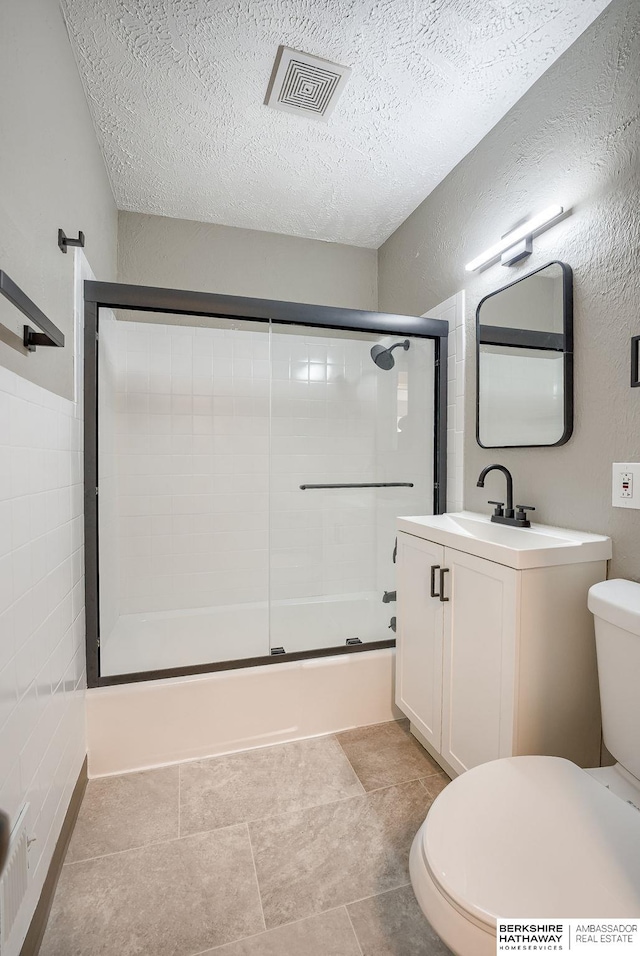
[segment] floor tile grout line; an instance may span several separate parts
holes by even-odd
[[[372,899],[404,888],[411,885],[410,881],[395,886],[376,894],[371,894],[367,896],[341,903],[337,905],[307,915],[266,929],[266,932],[272,932],[276,930],[303,922],[306,920],[318,917],[330,912],[334,912],[342,908],[347,908],[352,905]],[[194,956],[199,956],[199,954],[194,954]],[[254,934],[258,936],[263,934]]]
[[[364,953],[350,913],[349,912],[347,904],[345,904],[344,908],[352,930],[356,943],[361,956],[364,956]]]
[[[247,820],[242,820],[209,829],[197,830],[192,832],[182,833],[180,807],[180,783],[179,787],[178,814],[178,836],[167,839],[152,841],[89,857],[65,862],[64,867],[92,861],[124,853],[142,849],[149,846],[156,846],[169,842],[221,831],[233,827],[265,822],[280,816],[289,815],[293,812],[299,812],[333,806],[353,800],[358,799],[396,787],[402,787],[416,782],[421,784],[424,791],[429,796],[422,781],[443,772],[437,771],[433,774],[392,783],[378,788],[354,794],[318,804],[308,804],[297,808],[293,811],[285,810],[262,817],[251,818]]]
[[[355,900],[351,900],[343,905],[348,909],[348,907],[353,905],[383,896],[389,893],[395,892],[408,886],[412,885],[410,880],[406,882],[382,891],[379,893],[369,895]]]
[[[86,863],[144,849],[148,847],[154,847],[176,842],[180,840],[190,839],[194,837],[220,832],[237,827],[241,827],[245,825],[244,821],[240,821],[242,822],[225,825],[214,830],[200,831],[190,834],[186,834],[162,840],[157,840],[130,847],[125,848],[94,856],[71,861],[63,863],[63,866],[75,866],[79,864]]]
[[[207,956],[208,953],[217,951],[225,946],[232,945],[273,933],[283,928],[291,926],[311,920],[325,915],[332,912],[336,912],[341,909],[346,908],[345,903],[308,915],[292,921],[268,928],[260,932],[239,938],[193,954],[189,954],[189,956]]]
[[[262,900],[262,896],[255,858],[254,849],[252,843],[249,826],[248,822],[245,822],[245,826],[248,840],[255,877],[262,919],[263,919],[264,931],[267,931],[266,920]]]
[[[417,777],[386,785],[366,791],[366,795],[380,792],[387,789],[398,786],[405,786],[411,783],[418,783],[422,784],[424,789],[423,780],[428,779],[429,776],[438,776],[438,771],[435,774]]]
[[[397,781],[391,784],[387,784],[381,787],[374,788],[370,790],[366,790],[361,780],[354,764],[338,738],[338,734],[334,734],[339,745],[352,768],[365,793],[370,793],[393,786],[422,780],[446,772],[441,768],[437,770],[432,770],[431,773],[426,773],[418,777],[411,778],[410,780]],[[398,723],[401,721],[391,721],[386,723]],[[368,726],[380,726],[378,725],[365,725]],[[342,733],[349,733],[347,731]]]
[[[349,906],[376,898],[405,888],[412,883],[407,882],[375,894],[353,900],[333,906],[288,922],[269,927],[258,933],[242,937],[190,955],[191,956],[205,956],[210,952],[214,952],[228,945],[245,941],[278,931],[278,930],[321,917],[329,913],[336,912],[341,909],[346,910],[359,948],[362,953],[359,940],[348,911]]]
[[[181,819],[179,815],[179,834],[175,837],[163,840],[157,840],[93,856],[75,860],[63,863],[65,866],[74,865],[141,849],[150,846],[156,846],[169,842],[217,832],[237,826],[262,823],[274,819],[279,816],[287,816],[294,813],[334,806],[353,800],[365,798],[372,794],[396,787],[403,787],[415,782],[422,783],[423,778],[419,777],[386,785],[372,790],[354,794],[318,804],[309,804],[297,808],[293,811],[285,810],[265,816],[236,821],[232,823],[212,828],[182,833],[181,828]],[[423,785],[422,789],[426,791]]]
[[[368,796],[368,791],[363,791],[347,796],[317,804],[308,804],[298,807],[295,810],[287,809],[261,817],[257,817],[239,821],[233,824],[228,824],[223,827],[217,827],[210,830],[199,830],[187,835],[192,836],[203,833],[214,832],[218,829],[223,829],[235,825],[252,824],[256,824],[268,821],[280,816],[289,816],[293,813],[303,812],[309,810],[332,806]]]
[[[338,738],[338,732],[331,735],[335,741],[341,753],[348,763],[355,777],[357,782],[361,788],[363,793],[367,792],[357,772],[355,767]]]

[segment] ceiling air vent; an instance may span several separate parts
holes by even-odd
[[[326,120],[333,110],[351,73],[350,68],[285,47],[279,47],[265,102],[265,104],[279,110],[305,116],[318,120]]]

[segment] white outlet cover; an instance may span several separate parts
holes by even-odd
[[[614,462],[612,466],[612,507],[634,509],[640,509],[640,463],[618,462]],[[631,475],[631,496],[623,495],[623,475]]]

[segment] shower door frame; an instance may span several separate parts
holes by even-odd
[[[434,457],[433,514],[445,513],[446,507],[447,464],[447,370],[449,325],[446,320],[265,299],[87,280],[84,284],[84,467],[85,591],[87,684],[90,688],[159,679],[196,675],[231,669],[368,651],[395,646],[395,639],[211,663],[106,676],[100,675],[98,479],[98,345],[100,308],[188,315],[231,320],[237,319],[320,328],[397,335],[407,335],[434,340]]]

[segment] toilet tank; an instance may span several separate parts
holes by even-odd
[[[620,579],[615,579],[595,584],[589,589],[588,608],[594,614],[598,673],[600,690],[604,744],[612,755],[633,776],[640,779],[640,584]]]

